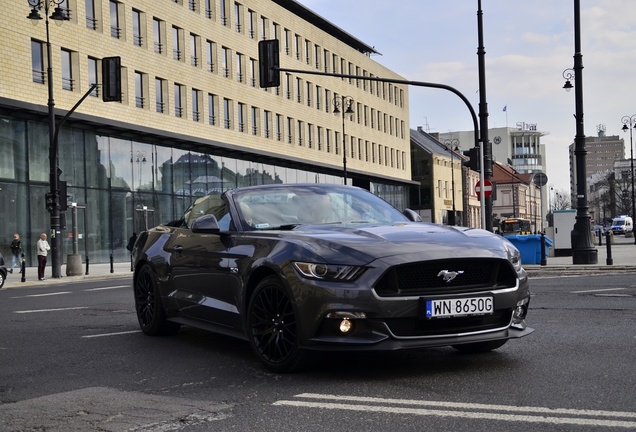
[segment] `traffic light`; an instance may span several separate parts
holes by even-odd
[[[258,42],[259,56],[259,82],[261,88],[274,87],[280,86],[279,55],[279,42],[276,38],[272,40],[262,40]]]
[[[67,192],[67,182],[65,181],[58,180],[58,186],[60,201],[59,206],[60,204],[60,211],[63,212],[67,211],[68,207]]]
[[[102,60],[102,74],[103,84],[102,88],[103,92],[102,97],[104,102],[108,102],[113,101],[118,102],[122,102],[121,79],[121,57],[115,56],[117,57],[104,57]]]
[[[45,203],[47,211],[50,213],[53,211],[55,203],[54,199],[54,195],[50,192],[49,192],[45,194]]]
[[[474,147],[462,152],[464,156],[469,157],[469,161],[464,161],[466,162],[462,163],[473,171],[479,172],[481,167],[480,154],[479,147]]]

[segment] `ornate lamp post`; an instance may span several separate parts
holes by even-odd
[[[343,95],[337,95],[332,102],[334,107],[332,112],[336,115],[342,113],[342,141],[343,145],[342,149],[343,153],[343,170],[344,184],[347,184],[347,150],[345,134],[345,115],[353,116],[354,112],[352,108],[354,101],[352,97]]]
[[[630,145],[630,167],[631,189],[631,196],[632,218],[636,217],[636,203],[635,199],[634,178],[634,159],[633,150],[632,129],[636,127],[636,113],[635,115],[622,117],[621,121],[623,124],[622,130],[625,132],[629,129]],[[634,235],[634,244],[636,244],[636,235]]]
[[[39,12],[44,8],[44,16],[46,32],[46,48],[47,70],[46,76],[48,89],[48,103],[49,143],[50,177],[50,192],[47,196],[47,208],[50,212],[50,234],[52,263],[52,278],[61,278],[61,232],[60,198],[66,200],[66,197],[60,197],[58,166],[58,154],[54,108],[54,97],[51,47],[49,29],[49,18],[60,22],[69,19],[66,11],[59,7],[65,0],[27,0],[31,10],[27,18],[36,22],[43,19]],[[49,17],[50,7],[55,7],[53,12]]]
[[[570,70],[563,71],[563,76],[567,79],[564,87],[567,91],[571,87],[570,76],[575,82],[575,112],[576,126],[575,147],[576,171],[576,186],[577,210],[576,221],[571,234],[573,264],[596,264],[598,260],[598,251],[593,246],[590,216],[588,209],[587,194],[586,163],[586,147],[584,129],[583,106],[583,87],[582,74],[583,66],[581,48],[580,0],[574,0],[574,35],[575,47],[573,75],[570,75]]]
[[[454,170],[455,172],[454,156],[456,151],[459,151],[459,139],[449,139],[444,141],[444,145],[446,146],[446,150],[450,152],[451,158],[451,181],[452,203],[452,216],[450,221],[450,225],[456,225],[456,215],[455,192],[455,187]]]

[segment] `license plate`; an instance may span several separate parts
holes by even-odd
[[[470,297],[468,298],[463,298],[436,300],[426,300],[425,305],[425,314],[426,318],[437,318],[492,314],[494,309],[492,297]]]

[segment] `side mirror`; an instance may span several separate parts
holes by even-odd
[[[192,225],[192,233],[220,233],[219,223],[214,215],[208,214],[195,219]]]
[[[422,222],[422,218],[421,217],[418,213],[411,209],[407,208],[403,212],[404,215],[410,220],[414,222]]]

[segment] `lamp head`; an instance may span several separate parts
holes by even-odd
[[[622,128],[622,129],[625,133],[628,129],[628,127],[625,123]]]
[[[31,11],[27,17],[27,19],[33,20],[34,25],[38,23],[36,22],[43,19],[41,15],[40,16],[39,11],[38,9],[34,7]]]
[[[565,83],[563,87],[563,89],[564,89],[569,92],[573,87],[570,80],[568,78]]]

